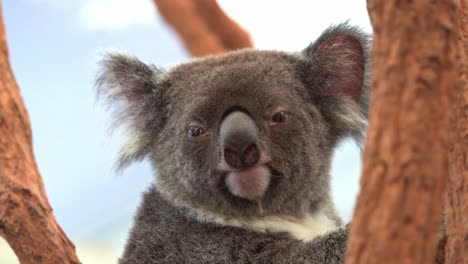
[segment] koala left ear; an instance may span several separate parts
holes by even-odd
[[[369,59],[370,37],[359,29],[345,23],[328,28],[315,42],[302,51],[302,55],[306,60],[300,68],[302,77],[314,103],[318,106],[322,114],[330,124],[333,132],[338,140],[349,135],[359,142],[362,141],[367,121],[369,89],[370,64]]]
[[[132,56],[119,53],[109,53],[100,61],[101,69],[96,82],[98,97],[104,97],[108,107],[114,109],[114,126],[124,126],[127,130],[127,139],[120,151],[117,161],[117,169],[122,169],[135,160],[142,160],[149,152],[149,146],[152,142],[157,134],[165,123],[165,111],[167,103],[165,94],[168,86],[163,77],[163,72],[151,65],[147,65],[136,58]]]

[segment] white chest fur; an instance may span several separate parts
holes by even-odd
[[[244,219],[226,218],[218,215],[207,213],[209,214],[204,213],[204,221],[211,221],[223,225],[241,227],[259,232],[270,233],[289,233],[292,237],[305,242],[310,241],[316,237],[336,229],[338,227],[335,222],[328,217],[322,212],[318,212],[315,214],[308,214],[303,217],[298,218],[287,216],[268,216],[249,219]]]

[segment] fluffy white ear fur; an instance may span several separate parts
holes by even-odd
[[[113,128],[123,128],[127,137],[117,157],[116,165],[117,169],[122,169],[132,162],[138,160],[145,158],[148,153],[148,147],[149,141],[152,137],[147,133],[156,133],[162,125],[164,119],[162,115],[165,106],[164,87],[161,83],[164,73],[152,65],[148,65],[142,62],[135,57],[124,53],[117,52],[113,52],[105,55],[100,64],[101,68],[96,82],[98,97],[102,97],[106,102],[108,107],[112,108],[114,120]]]

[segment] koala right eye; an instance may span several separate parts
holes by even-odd
[[[189,137],[196,137],[201,136],[204,132],[204,130],[200,127],[192,126],[188,128],[188,133]]]

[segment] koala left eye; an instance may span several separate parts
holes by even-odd
[[[288,114],[287,114],[286,110],[282,109],[280,109],[276,111],[272,114],[271,121],[272,125],[273,125],[286,122],[288,118]]]

